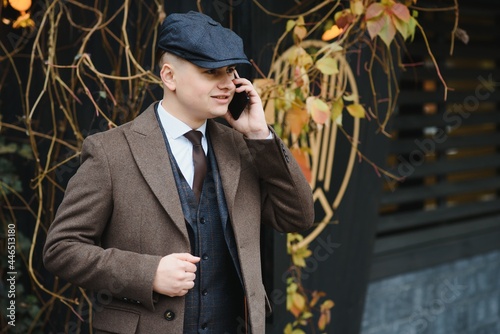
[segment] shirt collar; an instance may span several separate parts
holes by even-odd
[[[188,125],[175,117],[166,110],[162,105],[162,99],[158,105],[158,113],[164,130],[170,138],[176,139],[184,135],[187,131],[193,130]],[[206,126],[207,122],[205,121],[200,127],[194,130],[201,131],[205,138]]]

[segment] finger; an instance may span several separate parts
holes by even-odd
[[[174,253],[175,257],[181,260],[187,261],[192,263],[196,263],[200,261],[200,257],[193,256],[192,254],[188,253]]]
[[[186,272],[185,281],[189,281],[194,282],[194,281],[196,278],[196,274],[195,274],[191,272]]]
[[[197,268],[195,264],[191,263],[186,261],[186,262],[183,263],[183,268],[185,272],[193,273],[196,272]]]

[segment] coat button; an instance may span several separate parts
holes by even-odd
[[[203,260],[208,260],[209,256],[207,254],[203,254],[202,257]]]
[[[202,295],[205,296],[209,293],[208,292],[205,288],[202,292]]]
[[[208,327],[208,325],[207,324],[203,324],[201,327],[202,330],[206,330]]]
[[[200,223],[203,224],[205,223],[205,218],[201,217],[203,218],[200,218]]]
[[[166,312],[165,310],[164,317],[167,321],[171,321],[175,319],[175,313],[173,311],[169,310],[167,310]]]

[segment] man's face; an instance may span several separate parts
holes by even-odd
[[[235,66],[230,66],[214,69],[207,69],[199,67],[187,61],[183,61],[182,64],[174,65],[174,70],[175,92],[177,110],[168,110],[184,121],[189,124],[203,122],[207,119],[223,116],[228,110],[228,106],[233,97],[235,90],[235,86],[232,80],[235,78]]]

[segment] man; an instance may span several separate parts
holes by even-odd
[[[79,286],[92,290],[98,296],[112,296],[96,308],[93,321],[94,333],[264,333],[266,296],[262,282],[260,262],[260,223],[266,223],[282,233],[310,228],[314,218],[311,190],[290,152],[266,124],[261,100],[250,81],[238,77],[234,65],[249,63],[244,53],[241,38],[203,14],[190,12],[186,14],[172,14],[162,23],[157,49],[161,52],[160,75],[164,90],[163,100],[152,105],[133,121],[117,128],[88,137],[83,144],[80,168],[68,184],[64,199],[50,228],[44,250],[44,264],[51,272]],[[248,106],[236,121],[227,110],[234,93],[246,92],[249,98]],[[224,117],[232,128],[213,121],[217,117]],[[189,136],[201,137],[201,145]]]

